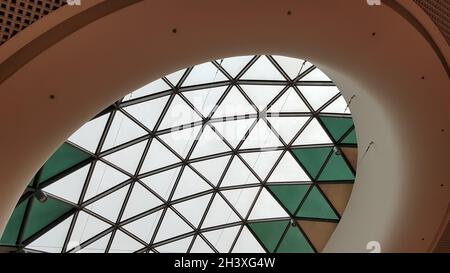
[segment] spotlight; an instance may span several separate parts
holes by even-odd
[[[48,200],[48,196],[41,190],[37,190],[35,193],[35,196],[38,201],[42,203],[44,203]]]
[[[336,155],[341,155],[341,151],[335,146],[334,148],[333,146],[333,150]]]

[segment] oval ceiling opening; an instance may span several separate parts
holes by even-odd
[[[282,56],[259,55],[233,57],[204,63],[175,72],[130,93],[87,123],[70,137],[44,165],[29,184],[15,210],[0,241],[1,245],[15,246],[38,252],[244,252],[297,253],[322,251],[343,214],[352,189],[356,171],[357,145],[355,130],[348,104],[332,81],[319,69],[307,61]]]

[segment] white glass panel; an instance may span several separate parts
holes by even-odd
[[[205,126],[196,146],[195,147],[193,152],[190,158],[196,158],[213,154],[229,151],[229,147],[223,141],[211,128],[210,126]]]
[[[256,114],[256,111],[245,98],[236,87],[232,87],[229,92],[225,98],[216,110],[212,117],[215,118],[226,117],[230,117],[234,116],[252,114]]]
[[[167,200],[170,194],[174,184],[178,176],[179,172],[181,168],[177,166],[177,168],[172,169],[144,178],[141,179],[142,182],[153,190],[163,198]]]
[[[180,96],[176,95],[170,105],[169,111],[166,113],[161,124],[158,129],[159,130],[175,127],[192,123],[193,122],[200,121],[201,117],[196,113],[192,109]]]
[[[282,56],[272,56],[276,61],[288,75],[291,79],[293,79],[299,75],[301,69],[304,62],[304,60]]]
[[[232,253],[265,253],[264,249],[248,229],[245,225],[232,251]]]
[[[259,181],[241,160],[236,156],[235,156],[231,164],[228,169],[226,174],[220,186],[222,187],[240,185],[259,183]]]
[[[308,125],[305,129],[294,142],[293,145],[299,145],[320,144],[331,144],[332,142],[330,138],[329,138],[327,134],[319,123],[315,117]]]
[[[337,87],[333,86],[299,86],[299,88],[301,92],[314,109],[316,110],[318,109],[332,98],[339,93],[339,91]]]
[[[126,111],[134,117],[145,126],[149,129],[153,130],[168,100],[169,96],[164,97],[132,105],[124,108],[125,112]]]
[[[261,111],[266,108],[269,103],[279,94],[284,87],[284,86],[257,85],[241,85],[241,86],[244,91],[249,97],[254,104]]]
[[[241,153],[241,155],[248,164],[258,175],[262,180],[266,179],[267,175],[274,165],[280,156],[282,152],[281,150],[279,151],[269,151],[265,152],[247,153]]]
[[[64,177],[44,188],[44,191],[64,199],[74,203],[78,203],[79,198],[85,182],[86,177],[90,167],[90,164]]]
[[[85,195],[84,200],[87,200],[121,183],[130,178],[121,172],[110,166],[100,161],[97,161],[91,177],[89,183],[88,188]]]
[[[229,161],[230,157],[231,156],[223,156],[225,157],[221,157],[203,161],[200,161],[195,163],[191,163],[191,167],[192,166],[214,185],[218,185],[217,184],[223,173],[225,168]]]
[[[86,208],[100,215],[113,222],[116,222],[118,216],[124,201],[126,195],[128,191],[129,186],[126,186],[110,194],[87,206]]]
[[[207,62],[202,64],[196,65],[189,74],[185,81],[182,84],[182,86],[188,86],[220,81],[226,81],[227,79],[225,75],[215,66],[211,62]]]
[[[189,237],[175,241],[171,243],[160,246],[156,248],[155,249],[160,253],[186,253],[192,241],[193,237],[194,236],[189,236]]]
[[[190,253],[214,253],[214,252],[206,242],[199,236],[197,236]]]
[[[169,90],[170,86],[161,79],[152,82],[136,90],[124,97],[123,101],[127,101],[133,99],[134,99],[148,95],[157,93],[163,91]]]
[[[285,143],[289,143],[305,124],[309,119],[309,117],[268,117],[267,119],[275,130],[282,138],[285,142]]]
[[[223,199],[219,194],[216,194],[203,223],[201,228],[205,228],[225,224],[236,222],[240,221],[240,219]]]
[[[153,139],[142,166],[140,173],[143,173],[154,170],[177,163],[180,161],[175,155],[156,139]]]
[[[182,69],[172,73],[164,77],[167,79],[175,86],[177,85],[184,73],[185,73],[186,69]]]
[[[170,209],[168,209],[164,217],[155,239],[155,243],[187,233],[192,231],[191,227],[182,219]]]
[[[147,141],[143,141],[139,143],[123,149],[116,152],[112,154],[106,156],[103,158],[110,162],[128,172],[134,174],[141,158],[146,145]]]
[[[261,56],[244,74],[241,78],[241,79],[252,80],[285,80],[285,79],[282,75],[269,60],[266,56]]]
[[[160,218],[162,211],[163,210],[159,210],[159,211],[146,216],[123,226],[123,228],[124,228],[146,242],[149,243],[154,232],[156,228],[158,221]]]
[[[228,86],[222,86],[218,87],[186,92],[182,93],[194,106],[199,112],[201,112],[204,117],[208,116],[216,105],[218,101],[223,94],[227,87]]]
[[[97,240],[80,250],[75,253],[104,253],[109,242],[110,236],[111,238],[111,233],[110,233],[106,235]]]
[[[341,96],[333,102],[323,110],[321,111],[324,113],[337,113],[344,114],[342,113],[349,114],[350,114],[350,110],[348,106],[347,105],[347,101],[346,103],[345,99]]]
[[[174,200],[187,196],[194,194],[211,189],[211,188],[204,180],[188,167],[187,166],[184,170],[179,182],[177,186],[174,194],[173,199]]]
[[[73,143],[93,153],[95,152],[97,148],[104,129],[109,116],[110,115],[106,114],[93,120],[88,122],[79,129],[72,135],[70,136],[68,140]]]
[[[114,119],[108,132],[105,142],[102,147],[102,151],[104,151],[124,143],[140,137],[146,135],[147,133],[146,131],[134,122],[119,111],[117,111],[115,115]]]
[[[163,204],[161,200],[160,200],[150,192],[141,185],[139,183],[135,183],[132,191],[126,206],[122,219],[127,219],[138,214],[156,207]]]
[[[235,149],[237,146],[244,137],[251,125],[255,122],[255,118],[250,119],[246,119],[234,120],[223,122],[217,122],[212,124],[218,133],[222,135]]]
[[[253,57],[254,56],[236,56],[238,57],[234,57],[226,58],[222,60],[217,60],[217,61],[232,77],[236,77],[238,73],[242,71],[244,67],[248,64]]]
[[[108,253],[131,253],[136,251],[144,247],[141,243],[132,238],[123,232],[119,230],[116,231],[116,232],[110,248]]]
[[[277,147],[284,146],[277,137],[271,130],[267,125],[266,122],[261,119],[252,130],[249,135],[246,139],[240,149],[260,148]]]
[[[201,129],[201,126],[192,127],[182,130],[174,130],[168,134],[161,135],[160,138],[181,156],[184,158],[186,157],[192,145],[198,134]]]
[[[240,226],[233,226],[233,227],[222,229],[212,231],[203,233],[203,234],[214,247],[221,253],[228,253],[233,243],[240,228]]]
[[[286,212],[280,205],[271,195],[266,189],[263,189],[260,194],[253,208],[249,217],[249,220],[264,219],[269,218],[286,217],[290,216]]]
[[[245,218],[252,204],[259,189],[259,187],[253,187],[251,188],[245,188],[241,189],[231,190],[222,191],[222,192],[225,197],[239,213],[243,218]]]
[[[291,112],[310,112],[310,111],[306,105],[297,93],[293,88],[289,88],[269,109],[268,112],[282,113]]]
[[[174,208],[179,212],[193,225],[197,227],[211,198],[212,194],[208,194],[208,195],[203,196],[180,203],[174,205]]]
[[[73,217],[70,217],[65,220],[56,226],[28,245],[27,248],[35,249],[35,250],[52,253],[61,253],[63,246],[65,240]]]
[[[105,230],[110,227],[110,225],[95,217],[82,211],[80,211],[73,229],[70,240],[69,245],[73,245],[75,247],[79,245]],[[70,250],[69,248],[66,250]]]
[[[331,81],[331,79],[320,70],[321,69],[316,68],[299,80],[302,81]]]
[[[307,175],[303,170],[299,164],[289,152],[286,152],[281,160],[268,180],[268,182],[284,182],[307,181],[311,181]]]

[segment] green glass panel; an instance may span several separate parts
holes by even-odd
[[[267,249],[269,252],[273,252],[279,241],[285,229],[289,222],[290,221],[272,221],[270,222],[263,222],[253,223],[249,224],[250,227],[254,232]]]
[[[355,144],[356,146],[357,142],[356,133],[354,129],[344,138],[344,140],[340,143],[347,144]]]
[[[28,201],[28,199],[24,201],[23,201],[17,206],[16,207],[7,224],[3,234],[0,240],[0,244],[5,245],[16,245],[17,238],[19,233]]]
[[[313,218],[327,219],[338,220],[338,217],[330,205],[319,190],[315,186],[310,192],[307,197],[302,206],[297,214],[298,217]]]
[[[293,152],[296,157],[302,164],[305,168],[308,173],[314,178],[316,177],[319,171],[323,165],[327,157],[330,153],[333,147],[322,147],[320,148],[306,148],[294,149]]]
[[[333,153],[323,170],[319,177],[318,181],[325,181],[348,180],[354,180],[354,175],[353,173],[345,161],[344,157],[342,155],[338,155],[334,153]]]
[[[278,185],[276,186],[269,186],[269,188],[277,197],[283,204],[291,213],[295,213],[296,210],[306,194],[310,186],[311,185]]]
[[[33,198],[30,212],[28,216],[27,223],[25,227],[23,239],[27,239],[28,238],[43,228],[63,215],[69,211],[73,208],[73,206],[64,202],[52,198],[48,198],[46,202],[43,203],[38,201],[37,199]]]
[[[42,168],[41,173],[39,179],[39,183],[44,181],[85,160],[91,156],[89,154],[67,143],[64,143],[47,161]]]
[[[289,229],[286,234],[277,251],[279,253],[314,253],[314,250],[310,245],[304,236],[297,227],[290,226]]]
[[[353,126],[353,122],[351,118],[329,117],[320,117],[321,120],[335,141],[337,141]]]

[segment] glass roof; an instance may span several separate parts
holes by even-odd
[[[335,85],[323,72],[307,61],[281,56],[258,55],[233,57],[200,64],[168,75],[130,93],[87,123],[68,139],[38,172],[25,191],[8,224],[0,243],[37,252],[245,252],[319,252],[339,221],[350,193],[356,170],[356,137],[351,116],[346,102]]]

